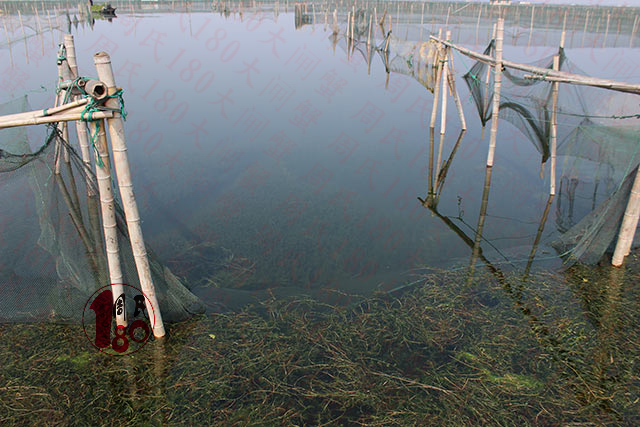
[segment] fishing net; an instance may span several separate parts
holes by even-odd
[[[557,100],[557,150],[559,173],[559,190],[556,204],[557,224],[560,235],[552,244],[560,253],[573,261],[592,264],[598,262],[611,246],[617,235],[635,174],[634,170],[640,163],[640,117],[637,113],[638,100],[636,95],[617,93],[591,87],[560,83]],[[515,126],[539,152],[543,166],[550,156],[551,132],[551,119],[553,107],[553,85],[542,77],[537,79],[526,78],[531,73],[505,68],[503,72],[499,117]],[[492,68],[478,60],[464,77],[483,126],[492,118],[494,78]],[[561,71],[586,76],[560,49],[558,56]],[[552,69],[553,55],[529,64],[542,68]],[[494,56],[495,44],[493,40],[483,52],[487,55]]]
[[[100,202],[93,172],[88,170],[74,149],[64,141],[55,125],[32,127],[20,127],[0,130],[0,191],[4,201],[0,206],[0,238],[2,242],[2,252],[0,256],[0,321],[41,321],[76,322],[81,320],[85,305],[95,291],[110,284],[105,255],[103,233],[99,215]],[[163,318],[167,321],[179,321],[204,311],[204,306],[166,266],[162,265],[152,251],[147,247],[152,275]],[[133,258],[123,213],[116,202],[118,241],[125,284],[141,290]],[[30,110],[25,97],[0,105],[0,116]],[[60,175],[54,173],[54,154],[56,142],[69,149],[69,162],[62,162]],[[136,290],[125,286],[126,299],[132,303]],[[30,141],[45,141],[39,145],[31,146]]]

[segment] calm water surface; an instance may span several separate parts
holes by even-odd
[[[470,59],[455,54],[456,75],[469,129],[462,136],[454,103],[450,98],[442,157],[447,172],[436,207],[430,211],[418,199],[426,199],[429,183],[429,131],[434,81],[387,71],[381,55],[374,53],[369,64],[364,47],[350,56],[343,37],[333,37],[322,15],[300,27],[292,8],[262,13],[192,13],[188,10],[157,14],[146,11],[124,11],[113,21],[102,20],[73,27],[81,75],[94,75],[91,53],[102,50],[110,52],[118,83],[124,90],[127,115],[126,129],[134,180],[147,244],[206,301],[246,301],[250,295],[264,295],[266,288],[279,295],[311,293],[317,296],[334,289],[363,294],[391,289],[413,281],[417,269],[461,268],[468,266],[482,196],[489,131],[482,132],[474,105],[461,77],[473,64]],[[482,245],[486,258],[498,266],[521,268],[527,263],[548,197],[548,171],[541,173],[539,152],[513,125],[501,123]],[[571,203],[558,196],[545,225],[535,265],[555,269],[561,262],[548,244],[558,232],[580,219],[610,188],[603,184],[595,193],[592,179],[582,177]],[[30,55],[28,65],[20,44],[13,44],[11,60],[29,79],[13,89],[14,94],[53,80],[56,72],[50,34],[26,42]],[[623,60],[629,48],[570,48],[567,55],[580,66],[602,77],[636,78],[633,60]],[[556,48],[540,46],[540,39],[528,47],[513,47],[506,41],[505,56],[528,63],[555,53]],[[31,105],[49,105],[52,92],[32,94]],[[440,138],[440,113],[434,141],[437,158]],[[477,44],[468,45],[478,50],[484,49],[484,27]],[[571,176],[560,173],[560,187],[569,185]],[[574,172],[574,164],[559,163]],[[48,44],[43,57],[39,45]],[[514,32],[510,44],[519,44]],[[373,35],[380,44],[381,31]]]

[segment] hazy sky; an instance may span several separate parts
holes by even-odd
[[[529,3],[540,4],[570,4],[591,5],[595,6],[599,5],[606,6],[640,6],[640,0],[528,0]]]

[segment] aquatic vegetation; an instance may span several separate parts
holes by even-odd
[[[640,368],[637,363],[639,353],[637,271],[630,267],[613,282],[609,266],[587,277],[576,267],[565,276],[541,272],[523,281],[513,272],[498,277],[480,272],[467,287],[465,273],[443,271],[422,277],[422,284],[396,296],[380,293],[349,306],[333,306],[310,299],[272,299],[237,313],[215,314],[170,326],[168,339],[152,342],[130,357],[107,357],[91,348],[78,326],[14,324],[0,326],[4,339],[0,354],[5,363],[0,371],[0,381],[8,386],[0,388],[0,422],[28,423],[45,416],[52,423],[75,419],[100,425],[106,412],[126,423],[205,424],[299,424],[412,425],[430,423],[524,425],[580,423],[634,424],[639,421]],[[583,305],[590,292],[608,293],[611,303],[586,313]]]

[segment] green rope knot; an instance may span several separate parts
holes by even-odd
[[[127,113],[125,110],[125,103],[123,97],[123,89],[119,89],[112,95],[108,97],[110,98],[114,98],[118,99],[120,106],[119,112],[118,110],[117,110],[125,121],[126,121]]]

